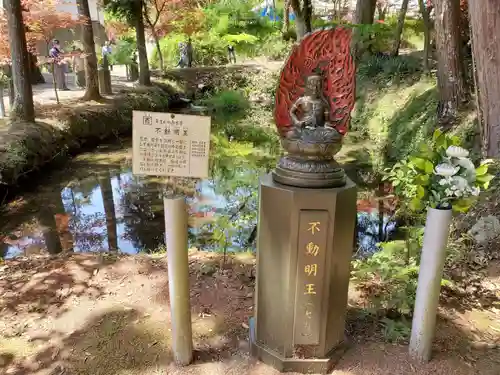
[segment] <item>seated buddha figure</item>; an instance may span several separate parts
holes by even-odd
[[[306,78],[305,90],[304,95],[297,99],[290,109],[290,115],[294,130],[304,129],[327,128],[334,128],[328,120],[330,113],[330,105],[323,95],[322,80],[322,76],[318,74],[312,74]]]

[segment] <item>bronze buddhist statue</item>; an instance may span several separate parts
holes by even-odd
[[[279,85],[276,95],[275,119],[281,138],[281,143],[287,154],[281,158],[273,174],[273,179],[279,183],[292,186],[312,188],[327,188],[344,186],[347,177],[333,157],[341,150],[343,138],[350,120],[350,113],[354,104],[354,66],[347,42],[351,38],[349,32],[341,29],[335,31],[343,40],[336,39],[332,42],[326,40],[327,35],[333,34],[330,30],[313,33],[309,46],[308,40],[296,45],[282,71]],[[325,39],[321,44],[315,43]]]

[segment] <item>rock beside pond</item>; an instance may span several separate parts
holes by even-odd
[[[480,218],[478,220],[472,227],[468,232],[468,233],[474,240],[477,244],[481,245],[485,245],[490,241],[500,236],[500,221],[497,217],[492,215],[488,215]]]

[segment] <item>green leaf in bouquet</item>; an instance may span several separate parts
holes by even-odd
[[[451,145],[456,146],[460,146],[461,144],[461,139],[457,136],[454,136],[450,137],[450,139]]]
[[[417,157],[412,157],[410,160],[413,165],[418,169],[424,171],[425,171],[426,161],[425,159]]]
[[[424,171],[429,174],[433,173],[434,169],[434,165],[429,160],[425,160],[425,162]]]
[[[474,202],[474,198],[463,198],[465,199],[460,199],[456,201],[455,202],[452,206],[453,211],[462,213],[466,213]]]
[[[488,165],[484,164],[483,164],[477,168],[476,169],[476,176],[485,176],[488,171]]]
[[[416,177],[415,182],[417,184],[421,186],[428,186],[430,181],[429,175],[420,175]]]
[[[438,139],[443,133],[440,129],[436,129],[433,134],[432,139],[433,141],[437,141]]]
[[[412,199],[409,205],[410,209],[414,210],[415,211],[421,210],[423,207],[421,199],[417,198],[413,198],[415,199]]]
[[[417,198],[422,199],[425,195],[425,190],[422,186],[418,186],[417,189]]]

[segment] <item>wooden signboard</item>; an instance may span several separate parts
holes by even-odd
[[[133,111],[133,175],[140,175],[169,176],[200,178],[208,178],[211,117],[154,112]]]

